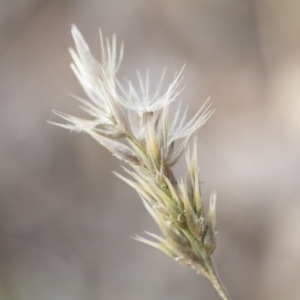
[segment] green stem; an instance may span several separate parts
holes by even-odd
[[[186,231],[197,255],[200,259],[198,265],[195,266],[197,272],[207,277],[211,282],[215,289],[223,300],[231,300],[231,299],[220,279],[213,264],[212,260],[210,255],[205,249],[195,238],[190,232]]]
[[[211,258],[208,255],[205,259],[205,268],[207,273],[206,275],[211,282],[215,289],[218,293],[220,297],[224,300],[231,300],[231,299],[225,288],[220,279],[213,265]]]

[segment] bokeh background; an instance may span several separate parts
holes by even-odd
[[[158,251],[135,241],[131,237],[146,230],[156,232],[157,228],[143,207],[136,193],[113,175],[111,170],[121,170],[118,161],[107,151],[86,135],[72,133],[47,124],[47,120],[56,120],[50,109],[55,109],[78,115],[77,102],[67,96],[69,92],[84,95],[69,67],[70,59],[67,48],[73,45],[70,32],[71,23],[75,23],[81,30],[98,58],[100,54],[98,27],[108,36],[115,32],[120,40],[125,41],[125,57],[119,77],[134,78],[137,67],[142,73],[149,67],[154,87],[164,67],[168,66],[167,80],[186,63],[184,83],[186,87],[181,96],[190,108],[190,117],[209,95],[217,111],[199,133],[199,156],[205,203],[212,188],[218,190],[218,245],[214,257],[220,276],[234,299],[253,300],[298,300],[300,296],[300,152],[300,2],[289,0],[150,0],[0,0],[0,300],[7,300],[140,300],[167,299],[178,300],[219,299],[208,280],[195,274],[193,270],[176,263]],[[183,164],[179,164],[176,173],[183,174]]]

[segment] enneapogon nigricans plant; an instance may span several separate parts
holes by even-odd
[[[100,36],[102,55],[101,63],[96,61],[83,37],[76,26],[72,26],[72,33],[77,50],[69,49],[74,62],[71,67],[91,102],[87,101],[75,96],[81,103],[81,108],[94,119],[84,119],[54,111],[59,117],[66,120],[67,124],[51,123],[75,131],[87,133],[121,160],[126,162],[130,169],[124,168],[128,176],[115,174],[136,190],[148,211],[160,228],[164,237],[150,233],[146,233],[154,240],[150,240],[137,236],[137,240],[157,248],[181,263],[190,266],[210,280],[222,299],[230,299],[215,270],[211,256],[216,246],[216,193],[212,192],[207,216],[202,201],[197,160],[197,143],[195,137],[192,146],[188,146],[197,129],[202,126],[213,113],[209,100],[205,102],[191,120],[186,121],[186,109],[183,114],[179,105],[171,122],[169,118],[169,108],[180,92],[178,88],[182,78],[181,72],[175,76],[173,81],[162,94],[161,89],[164,73],[154,93],[149,92],[149,76],[143,81],[138,72],[139,89],[136,89],[130,81],[123,86],[116,77],[123,55],[123,44],[118,52],[115,34],[111,41],[103,38],[100,30]],[[177,182],[171,169],[185,152],[186,169],[186,178]]]

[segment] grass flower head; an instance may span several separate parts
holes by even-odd
[[[147,233],[150,239],[137,236],[136,239],[162,251],[176,260],[195,269],[211,280],[213,284],[223,299],[229,298],[217,275],[212,263],[211,256],[216,246],[216,193],[212,193],[207,216],[205,212],[201,194],[197,157],[197,142],[189,143],[195,133],[208,119],[213,114],[210,103],[208,99],[190,120],[186,120],[187,113],[182,111],[179,105],[171,122],[169,116],[170,106],[177,98],[180,92],[179,87],[182,77],[182,72],[176,75],[165,91],[161,91],[164,74],[156,89],[152,94],[149,88],[149,75],[143,81],[142,76],[138,73],[139,88],[137,90],[130,81],[122,85],[116,76],[120,66],[123,55],[123,45],[118,47],[115,35],[110,39],[104,39],[100,30],[100,38],[102,54],[101,63],[95,59],[83,37],[77,28],[73,25],[72,32],[76,49],[69,49],[73,60],[71,67],[86,94],[90,101],[75,97],[81,102],[81,108],[90,115],[91,119],[83,119],[55,111],[58,116],[64,119],[66,123],[50,123],[78,132],[85,132],[105,147],[121,160],[127,163],[125,170],[126,175],[115,174],[136,190],[148,211],[158,225],[164,236],[158,236],[152,233]],[[186,170],[186,177],[177,182],[171,169],[185,152]]]

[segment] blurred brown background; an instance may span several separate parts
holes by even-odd
[[[186,63],[184,83],[186,88],[181,96],[190,107],[191,112],[195,111],[207,97],[211,96],[216,112],[199,133],[199,157],[205,202],[212,187],[218,191],[218,246],[214,257],[219,272],[233,299],[300,300],[300,201],[300,34],[300,1],[236,0],[153,0],[149,1],[127,0],[0,0],[0,299],[7,300],[140,300],[167,299],[178,300],[219,299],[207,280],[195,274],[193,270],[176,263],[161,253],[130,238],[136,234],[143,235],[143,230],[158,231],[135,192],[115,177],[110,170],[121,170],[118,161],[89,137],[51,126],[45,121],[54,119],[51,108],[78,115],[77,102],[66,96],[68,92],[84,95],[69,67],[70,59],[67,48],[73,45],[70,33],[70,24],[75,23],[83,33],[97,57],[99,53],[98,26],[107,37],[116,32],[120,41],[125,40],[125,57],[119,77],[134,77],[136,67],[143,72],[149,66],[154,87],[164,66],[168,66],[169,78]],[[182,163],[177,169],[178,173],[183,173]]]

